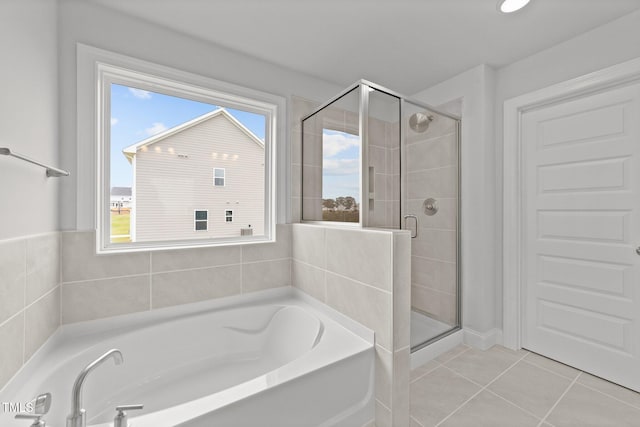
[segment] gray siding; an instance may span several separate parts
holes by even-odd
[[[135,241],[150,241],[240,236],[240,229],[252,225],[254,235],[264,235],[264,149],[226,117],[222,113],[137,151],[135,162],[135,217]],[[208,210],[208,231],[194,231],[194,210]],[[213,168],[224,168],[226,172],[225,187],[213,186]],[[225,223],[225,213],[227,209],[234,211],[233,223]]]

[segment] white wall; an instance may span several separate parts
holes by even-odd
[[[0,69],[0,79],[3,83],[0,98],[0,147],[6,147],[45,163],[59,166],[58,125],[57,53],[56,34],[57,21],[56,2],[49,0],[3,0],[0,6],[0,51],[2,55],[2,65]],[[13,158],[0,156],[0,240],[8,238],[44,233],[58,230],[58,190],[60,181],[67,178],[46,178],[44,169]]]
[[[640,56],[640,10],[639,10],[560,44],[497,70],[495,115],[496,137],[497,146],[495,163],[498,167],[496,177],[497,209],[495,219],[497,238],[496,242],[497,280],[495,311],[497,326],[502,328],[502,185],[503,109],[504,101],[517,96],[602,69]]]
[[[60,0],[59,14],[61,125],[63,166],[76,171],[76,43],[81,43],[189,72],[286,97],[295,94],[309,98],[323,100],[329,98],[343,88],[287,69],[139,20],[82,0]],[[76,213],[76,179],[67,180],[62,189],[63,204],[61,225],[64,230],[74,230],[79,222]],[[82,141],[84,145],[94,141]]]

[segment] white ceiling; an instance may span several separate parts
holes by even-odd
[[[400,92],[410,95],[482,63],[500,67],[564,41],[640,8],[640,0],[533,0],[525,9],[510,15],[498,13],[496,7],[497,0],[90,0],[102,5],[210,42],[345,86],[361,78],[365,78]]]

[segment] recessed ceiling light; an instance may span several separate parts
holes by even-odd
[[[498,8],[500,12],[507,13],[511,13],[519,10],[528,4],[530,0],[500,0],[498,3]]]

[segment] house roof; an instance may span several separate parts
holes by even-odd
[[[135,155],[142,147],[146,147],[162,140],[168,137],[218,116],[224,117],[236,126],[252,140],[261,147],[264,148],[264,142],[234,117],[223,108],[218,109],[210,112],[157,134],[123,149],[123,153],[127,158],[130,163]]]
[[[128,197],[132,196],[132,188],[130,187],[112,187],[111,190],[111,196],[128,196]]]

